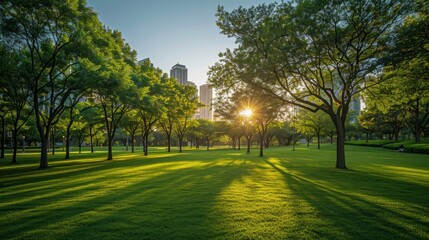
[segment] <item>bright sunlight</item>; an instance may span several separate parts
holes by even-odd
[[[252,115],[252,110],[250,109],[246,109],[242,111],[241,110],[240,115],[242,115],[246,117],[251,117]]]

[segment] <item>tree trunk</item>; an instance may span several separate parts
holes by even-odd
[[[90,133],[90,143],[91,153],[94,153],[93,140],[92,130],[92,126],[91,125],[89,129]]]
[[[6,134],[5,136],[6,132],[5,134],[6,129],[5,128],[5,124],[4,117],[1,117],[2,126],[1,127],[1,140],[0,145],[1,143],[0,150],[1,148],[0,153],[0,159],[4,159],[5,151],[5,140]]]
[[[11,164],[16,164],[17,162],[16,158],[18,146],[17,132],[15,129],[13,132],[12,130],[12,134],[13,148],[13,153],[12,160]]]
[[[108,155],[107,160],[113,160],[112,147],[113,141],[113,137],[108,136]]]
[[[171,134],[167,135],[167,143],[168,147],[167,145],[168,152],[171,152]]]
[[[206,140],[207,138],[207,151],[209,151],[210,141],[210,140],[207,136]]]
[[[134,153],[134,145],[135,135],[133,134],[131,134],[131,152]]]
[[[70,134],[71,136],[70,131],[71,125],[70,123],[67,127],[66,131],[65,142],[65,146],[66,152],[65,159],[70,159]],[[64,142],[63,143],[64,145]]]
[[[46,135],[41,138],[41,155],[39,169],[45,169],[49,167],[48,164],[48,143],[49,143],[48,139],[49,133],[46,134]]]
[[[262,157],[263,157],[263,153],[264,143],[263,139],[264,141],[264,137],[262,133],[261,135],[260,140],[260,147],[259,156]]]
[[[179,140],[179,152],[182,153],[182,144],[183,136],[178,135],[180,136],[178,136]]]
[[[241,150],[241,137],[239,137],[237,141],[238,141],[238,150]]]
[[[335,125],[337,132],[337,148],[336,155],[337,153],[336,160],[336,168],[343,169],[347,169],[345,161],[345,132],[344,125],[339,118],[340,117],[336,117],[338,118],[336,122],[335,121]]]
[[[251,142],[251,138],[247,137],[246,136],[247,142],[247,153],[250,153]]]
[[[320,149],[320,132],[321,131],[317,132],[317,137],[318,145],[318,149]]]
[[[144,156],[147,156],[148,154],[148,134],[145,134],[143,140]]]

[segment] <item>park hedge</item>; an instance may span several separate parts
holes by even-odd
[[[386,149],[399,150],[400,146],[403,145],[404,147],[404,152],[429,154],[429,140],[424,140],[419,143],[417,143],[413,141],[405,141],[395,142],[391,140],[371,140],[367,141],[348,141],[344,144],[349,145],[363,146],[376,147],[381,147]]]
[[[415,153],[420,153],[429,154],[429,140],[428,140],[417,143],[416,143],[412,141],[408,141],[391,143],[384,145],[383,148],[397,150],[399,150],[399,148],[402,144],[404,147],[404,152]]]
[[[359,141],[346,141],[345,144],[348,145],[364,146],[375,147],[381,147],[385,145],[390,143],[394,143],[394,141],[390,140],[372,140],[366,141],[363,140]]]

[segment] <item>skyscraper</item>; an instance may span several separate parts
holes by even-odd
[[[179,84],[183,85],[187,85],[187,69],[185,65],[177,64],[175,65],[174,65],[170,71],[170,77],[176,78],[178,80]]]
[[[202,119],[206,119],[212,121],[213,119],[213,113],[211,103],[212,105],[212,97],[213,93],[212,89],[209,84],[205,84],[200,86],[200,96],[199,98],[201,103],[205,105],[205,106],[200,108],[199,111],[199,118]]]

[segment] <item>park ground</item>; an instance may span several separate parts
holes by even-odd
[[[131,153],[118,149],[112,161],[106,161],[106,152],[71,154],[72,160],[63,160],[64,154],[60,152],[50,158],[50,169],[38,170],[38,153],[27,153],[18,155],[19,164],[10,165],[8,158],[0,161],[0,239],[233,239],[429,239],[429,155],[404,153],[386,149],[355,146],[346,146],[348,171],[335,169],[335,145],[322,145],[322,149],[300,146],[294,152],[288,147],[266,149],[264,157],[257,157],[257,148],[247,155],[244,150],[220,149],[207,151],[186,149],[182,154],[175,150],[167,154],[164,148],[150,148],[150,156],[144,157],[141,152]]]

